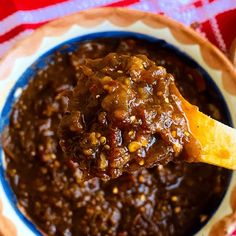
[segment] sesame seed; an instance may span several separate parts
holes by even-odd
[[[131,82],[130,79],[126,78],[125,80],[125,84],[128,86],[129,86]]]
[[[140,195],[140,200],[143,201],[147,200],[146,199],[146,196],[143,194]]]
[[[140,166],[143,166],[145,164],[144,160],[140,160],[139,163]]]
[[[97,138],[96,137],[96,133],[94,132],[93,131],[90,135],[90,141],[92,145],[96,145],[98,142]]]
[[[42,169],[41,167],[41,171],[44,175],[45,174],[48,172],[47,168],[43,167]]]
[[[144,183],[145,181],[145,180],[144,176],[140,175],[138,179],[140,183]]]
[[[140,210],[141,212],[145,212],[145,207],[141,207]]]
[[[177,136],[177,132],[176,131],[172,131],[171,133],[174,138],[178,137]]]
[[[162,206],[162,211],[166,212],[167,211],[167,207],[165,206],[166,205]]]
[[[132,130],[128,132],[128,135],[131,136],[134,134],[134,131]]]
[[[119,191],[117,187],[114,187],[112,191],[114,193],[112,194],[117,194]]]
[[[175,153],[179,153],[181,150],[181,145],[179,143],[175,143],[173,146],[173,149]]]
[[[106,137],[102,136],[100,139],[100,141],[103,145],[104,144],[106,143]]]
[[[112,81],[113,79],[109,76],[105,76],[101,79],[102,83],[107,83]]]
[[[164,169],[163,165],[159,164],[157,168],[159,169],[157,170],[163,170]]]
[[[38,187],[38,191],[43,192],[47,189],[46,185],[41,185],[43,186]]]
[[[134,152],[141,148],[142,145],[138,142],[136,141],[131,142],[128,146],[128,148],[130,152]]]
[[[140,142],[143,147],[146,147],[148,144],[148,140],[144,138],[142,138],[142,140]]]
[[[180,207],[175,207],[174,211],[176,214],[180,213],[181,209]]]
[[[103,153],[101,153],[100,156],[99,166],[101,169],[105,169],[107,167],[108,163],[106,159],[106,155]]]
[[[131,116],[130,119],[131,122],[133,122],[137,119],[136,118],[135,116]]]
[[[110,149],[110,146],[106,144],[104,147],[107,151],[108,150]]]
[[[92,155],[93,151],[92,153],[92,149],[84,149],[83,152],[83,154],[87,156]]]
[[[184,132],[185,136],[189,136],[190,134],[190,133],[186,131]]]
[[[171,201],[176,202],[178,201],[178,197],[176,196],[172,196],[171,199]]]
[[[54,161],[54,166],[55,168],[59,168],[61,165],[59,161]]]

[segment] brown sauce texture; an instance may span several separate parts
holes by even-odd
[[[189,141],[191,135],[188,129],[188,123],[181,109],[181,103],[175,91],[174,77],[166,71],[164,67],[158,66],[144,55],[141,54],[133,56],[115,53],[111,53],[104,57],[97,59],[87,59],[83,64],[79,64],[77,60],[73,61],[75,68],[77,77],[77,84],[69,98],[69,103],[68,108],[61,121],[59,127],[59,133],[60,143],[62,150],[66,152],[69,159],[78,164],[83,176],[89,175],[106,179],[119,177],[124,172],[133,172],[144,167],[149,168],[157,164],[166,164],[179,156],[183,149],[185,143]]]
[[[7,163],[7,175],[20,207],[41,231],[49,235],[89,235],[93,236],[106,235],[130,236],[153,235],[163,236],[176,235],[191,235],[193,230],[199,227],[209,219],[211,213],[220,203],[222,195],[225,191],[230,172],[224,169],[204,164],[170,163],[166,165],[141,170],[131,174],[125,174],[115,179],[105,182],[97,178],[81,183],[81,174],[72,162],[68,161],[59,144],[57,132],[59,124],[67,109],[68,99],[62,94],[71,91],[76,86],[78,75],[76,69],[76,63],[82,64],[86,58],[97,58],[106,56],[110,51],[128,55],[144,54],[158,65],[165,67],[175,77],[177,85],[182,94],[193,104],[199,106],[200,110],[218,120],[225,122],[217,94],[205,83],[201,74],[193,67],[189,66],[179,57],[158,44],[135,39],[113,39],[108,38],[82,42],[74,52],[65,54],[57,53],[53,56],[53,60],[46,68],[41,69],[25,89],[12,109],[9,126],[6,130],[3,140],[3,144]]]

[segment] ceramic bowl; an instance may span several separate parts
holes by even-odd
[[[137,37],[162,40],[175,47],[182,53],[193,59],[210,77],[222,97],[229,112],[229,118],[232,122],[232,126],[236,126],[236,74],[232,65],[221,52],[198,34],[191,29],[184,26],[166,17],[159,15],[125,9],[113,8],[105,8],[86,11],[57,20],[47,24],[35,31],[32,35],[15,45],[4,58],[0,61],[0,134],[8,121],[10,111],[20,89],[27,84],[27,80],[21,78],[25,72],[38,58],[66,42],[77,41],[88,39],[108,36],[117,37],[131,35]],[[5,167],[4,154],[0,146],[0,233],[5,236],[24,235],[40,235],[40,233],[34,225],[19,209],[15,198],[5,177]],[[207,222],[196,234],[200,236],[211,235],[232,235],[236,227],[234,220],[236,217],[236,188],[236,174],[232,172],[232,176],[226,192],[221,203]]]

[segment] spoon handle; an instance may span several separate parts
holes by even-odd
[[[215,120],[199,111],[196,106],[192,105],[188,102],[180,95],[181,102],[182,108],[189,122],[189,128],[194,137],[197,141],[198,145],[192,145],[191,142],[186,146],[188,154],[190,153],[191,159],[190,161],[201,162],[212,164],[218,166],[224,167],[230,169],[236,170],[236,129],[230,127],[222,123]]]

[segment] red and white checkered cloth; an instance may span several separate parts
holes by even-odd
[[[227,56],[231,45],[236,36],[236,0],[32,0],[1,0],[0,15],[0,57],[18,40],[32,33],[36,28],[45,23],[54,19],[89,8],[101,6],[119,6],[148,11],[158,14],[164,14],[187,25],[190,25],[222,50]],[[232,236],[236,236],[236,231],[229,235]]]
[[[155,13],[165,14],[187,25],[191,25],[198,31],[206,37],[213,43],[221,49],[224,53],[228,54],[231,43],[236,36],[236,0],[158,0],[37,0],[33,1],[27,0],[1,0],[0,17],[0,56],[4,54],[16,41],[30,34],[38,27],[43,24],[56,18],[83,10],[89,8],[101,6],[120,6],[149,11]]]

